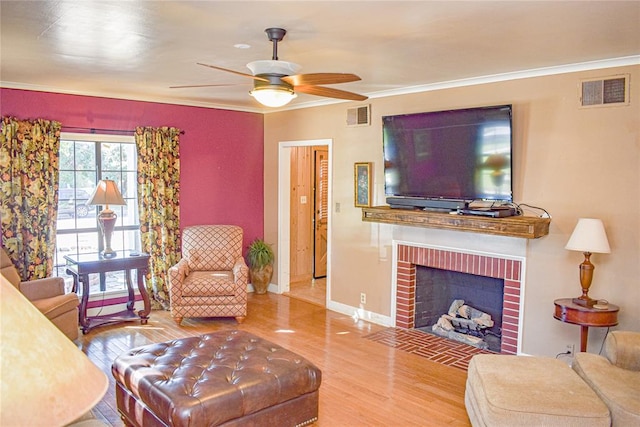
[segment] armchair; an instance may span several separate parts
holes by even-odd
[[[604,356],[588,353],[576,353],[572,367],[580,376],[596,393],[607,406],[611,412],[612,426],[623,426],[640,425],[640,332],[622,331],[613,331],[606,338],[604,350]]]
[[[223,225],[202,225],[186,227],[183,231],[182,242],[182,259],[169,269],[169,289],[171,316],[179,326],[184,317],[235,317],[239,324],[244,321],[247,311],[248,268],[242,254],[243,230],[239,226]]]
[[[78,308],[79,302],[77,294],[72,292],[65,294],[64,287],[64,280],[60,277],[53,277],[28,281],[21,281],[17,270],[6,252],[4,248],[0,248],[0,275],[15,287],[41,312],[71,340],[77,339],[79,335],[78,330]]]

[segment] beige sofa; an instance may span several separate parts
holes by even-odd
[[[576,354],[572,367],[587,384],[591,387],[610,410],[612,421],[612,426],[640,426],[640,332],[620,331],[613,331],[606,337],[603,356],[587,353],[580,353]]]
[[[65,293],[64,286],[64,280],[59,277],[53,277],[28,281],[21,281],[17,270],[6,252],[4,248],[0,248],[0,272],[1,276],[13,285],[37,308],[55,325],[66,335],[72,340],[77,339],[79,335],[78,328],[78,310],[79,300],[76,293]]]
[[[640,332],[614,331],[607,336],[603,356],[586,353],[577,354],[571,367],[557,359],[542,357],[529,357],[506,355],[475,355],[469,364],[465,397],[465,404],[472,426],[568,426],[585,427],[590,426],[615,427],[640,426]]]

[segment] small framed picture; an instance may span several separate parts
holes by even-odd
[[[355,182],[354,197],[355,207],[367,207],[371,206],[372,179],[371,175],[372,171],[372,162],[357,162],[354,166],[354,184]]]

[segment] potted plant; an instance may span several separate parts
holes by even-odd
[[[250,271],[251,282],[255,290],[256,294],[265,294],[270,283],[273,273],[274,254],[271,246],[258,237],[249,245],[249,249],[247,257]]]

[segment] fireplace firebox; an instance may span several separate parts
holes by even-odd
[[[453,272],[464,273],[489,278],[498,279],[502,284],[503,291],[500,296],[501,312],[501,341],[499,352],[509,354],[517,354],[519,346],[519,337],[521,321],[521,293],[524,259],[487,253],[467,252],[461,250],[448,248],[446,249],[402,243],[397,245],[395,253],[396,258],[395,309],[395,326],[401,328],[412,329],[419,327],[416,323],[416,285],[419,266]]]
[[[448,313],[454,301],[463,301],[464,304],[489,315],[494,326],[484,328],[479,332],[462,329],[455,329],[459,333],[471,335],[482,340],[483,345],[487,345],[489,350],[500,353],[504,280],[502,279],[428,267],[417,265],[416,270],[415,313],[415,328],[427,332],[431,332],[433,327],[443,315]]]

